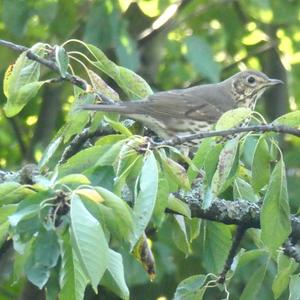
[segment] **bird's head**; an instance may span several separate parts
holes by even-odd
[[[252,70],[246,70],[248,71],[243,71],[236,74],[227,80],[230,80],[233,97],[236,102],[238,107],[247,107],[254,108],[256,101],[263,93],[268,87],[282,83],[284,83],[281,80],[268,78],[270,77],[261,72]]]

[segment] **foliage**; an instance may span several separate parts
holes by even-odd
[[[153,66],[160,65],[154,76],[143,70],[141,55],[149,59],[150,54],[137,47],[138,33],[147,28],[152,18],[161,14],[174,1],[111,1],[90,1],[86,10],[82,10],[83,1],[32,1],[4,0],[0,8],[4,16],[0,31],[3,38],[14,38],[32,45],[32,52],[55,63],[60,74],[54,74],[22,53],[10,67],[6,62],[12,59],[12,50],[5,52],[2,59],[3,89],[6,100],[0,122],[3,129],[0,133],[0,167],[21,169],[21,162],[34,159],[38,164],[38,175],[30,176],[31,182],[12,176],[2,181],[0,175],[0,240],[2,247],[12,242],[14,261],[8,260],[9,268],[0,275],[3,282],[16,283],[15,287],[3,287],[13,294],[21,293],[25,278],[39,289],[45,289],[48,299],[99,299],[103,296],[112,299],[133,299],[165,297],[169,299],[220,299],[229,296],[238,299],[287,299],[289,293],[291,299],[299,298],[299,269],[293,258],[284,255],[281,247],[291,233],[290,216],[300,208],[295,199],[299,186],[293,187],[286,165],[296,168],[300,165],[294,152],[299,143],[295,138],[290,138],[283,154],[275,135],[270,133],[241,135],[222,142],[216,137],[204,139],[192,159],[186,156],[173,146],[152,147],[141,125],[122,119],[117,115],[80,111],[79,105],[98,101],[97,91],[115,102],[126,97],[132,100],[141,99],[152,93],[151,85],[164,89],[187,85],[201,78],[213,83],[233,72],[221,68],[243,58],[249,67],[259,68],[260,57],[247,54],[258,50],[265,40],[264,25],[276,26],[279,46],[286,56],[284,62],[293,66],[290,76],[296,80],[299,76],[296,53],[299,46],[295,21],[300,8],[297,1],[234,1],[226,5],[227,16],[218,3],[191,1],[178,12],[177,21],[185,24],[171,29],[165,41],[166,52],[158,63],[151,57]],[[261,206],[260,229],[249,229],[223,286],[216,281],[222,271],[236,231],[235,226],[194,218],[189,203],[183,202],[181,195],[193,195],[195,182],[200,196],[198,205],[207,210],[219,198],[231,201],[245,200]],[[55,88],[52,78],[73,73],[87,80],[89,87],[84,91],[74,86],[72,91],[65,81],[60,85],[60,96],[63,100],[63,113],[56,115],[57,124],[52,127],[54,137],[44,145],[30,144],[31,136],[38,138],[32,125],[41,123],[43,115],[37,113],[43,93]],[[219,130],[235,127],[243,120],[250,117],[255,124],[258,118],[245,109],[237,109],[224,114],[215,126]],[[272,122],[298,128],[300,124],[299,111],[295,110],[277,118]],[[65,159],[61,159],[76,138],[85,131],[89,134],[88,143],[80,145]],[[16,139],[9,128],[9,116],[18,136],[18,124],[22,124],[22,136]],[[299,85],[291,83],[291,94],[300,99]],[[27,153],[15,149],[17,139]],[[87,21],[83,27],[77,28],[78,19]],[[134,11],[141,17],[140,23],[132,18]],[[147,77],[147,81],[137,74],[138,69]],[[199,17],[197,10],[207,12]],[[109,134],[104,133],[107,128],[112,129]],[[194,35],[187,37],[189,31]]]

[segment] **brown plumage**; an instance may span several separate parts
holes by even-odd
[[[254,109],[257,100],[268,87],[280,83],[280,80],[268,78],[265,74],[257,71],[249,70],[240,72],[225,80],[216,84],[210,84],[197,86],[185,89],[181,89],[155,93],[142,100],[136,101],[130,101],[113,104],[104,104],[82,105],[81,108],[87,110],[93,110],[107,112],[116,112],[127,116],[130,118],[140,121],[155,132],[162,138],[168,138],[203,131],[216,122],[223,113],[229,110],[239,107],[247,107]]]

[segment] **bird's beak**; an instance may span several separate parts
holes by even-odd
[[[279,84],[283,84],[284,82],[282,80],[276,79],[268,79],[267,85],[271,85],[270,86]]]

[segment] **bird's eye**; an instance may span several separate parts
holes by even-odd
[[[247,79],[247,82],[251,84],[254,84],[256,80],[255,79],[253,76],[249,76]]]

